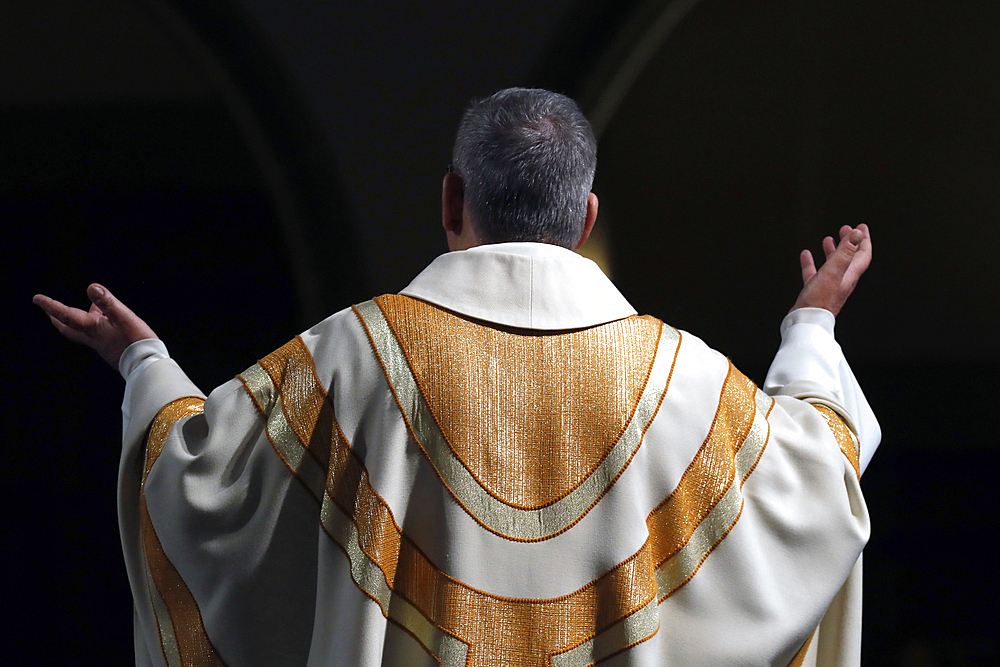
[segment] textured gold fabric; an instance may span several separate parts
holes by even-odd
[[[486,529],[506,538],[517,541],[533,541],[551,538],[572,526],[596,504],[626,468],[641,444],[645,432],[655,415],[667,389],[681,340],[680,333],[669,327],[661,326],[658,343],[647,379],[631,416],[617,440],[592,471],[581,480],[573,480],[574,488],[561,498],[535,509],[524,509],[504,502],[482,484],[459,457],[444,436],[441,419],[432,412],[417,383],[405,354],[377,303],[370,301],[355,307],[355,312],[365,327],[405,421],[413,436],[447,489],[463,509]],[[588,417],[577,416],[578,421]]]
[[[836,439],[841,450],[848,459],[860,480],[860,472],[859,449],[857,438],[847,426],[843,419],[834,411],[825,405],[814,404],[813,406],[819,411],[827,423]]]
[[[815,635],[815,630],[806,640],[803,645],[793,658],[787,667],[801,667],[803,664],[811,643]]]
[[[690,538],[695,529],[723,497],[734,481],[736,472],[735,464],[737,451],[749,433],[756,413],[754,401],[757,387],[730,365],[730,371],[723,388],[720,405],[705,443],[698,452],[675,490],[650,516],[650,522],[664,528],[655,532],[656,550],[666,556],[675,554]]]
[[[207,636],[198,604],[178,572],[164,553],[148,513],[144,492],[140,497],[140,528],[146,568],[147,586],[159,630],[164,658],[171,667],[179,665],[197,667],[225,664]],[[147,437],[143,484],[160,453],[173,425],[180,419],[203,413],[204,399],[198,397],[180,398],[169,404],[160,411],[154,420]]]
[[[654,318],[635,316],[581,331],[543,335],[518,335],[477,324],[421,301],[401,295],[386,295],[375,299],[401,347],[421,393],[450,447],[479,483],[505,504],[532,510],[563,498],[594,472],[620,438],[633,415],[649,377],[663,324]]]
[[[268,374],[274,385],[281,388],[281,398],[284,412],[294,411],[297,420],[291,424],[296,436],[303,442],[320,467],[325,470],[328,464],[331,439],[329,416],[321,420],[321,414],[333,410],[326,400],[326,393],[315,374],[311,356],[300,338],[296,338],[261,360],[258,365]]]
[[[799,651],[793,658],[793,660],[789,663],[788,667],[801,667],[803,664],[813,637],[811,634]]]
[[[381,606],[384,614],[389,612],[388,582],[392,581],[398,556],[401,533],[388,507],[370,485],[367,472],[341,431],[325,389],[316,376],[311,354],[301,338],[297,337],[238,376],[267,422],[266,433],[277,453],[320,504],[320,521],[325,531],[345,552],[351,562],[352,574],[359,587]]]
[[[675,491],[646,518],[655,559],[660,602],[691,579],[718,543],[722,541],[738,520],[743,506],[741,487],[756,465],[766,446],[769,435],[767,417],[774,404],[773,400],[755,387],[751,381],[730,365],[730,371],[722,390],[718,409],[705,442],[682,477]]]
[[[570,665],[586,665],[609,657],[651,637],[658,630],[657,604],[692,578],[703,561],[734,525],[742,508],[741,483],[749,475],[767,444],[766,416],[773,403],[732,367],[720,393],[720,404],[707,439],[673,492],[646,520],[650,537],[640,550],[578,590],[557,599],[507,599],[471,587],[439,570],[401,530],[384,500],[371,487],[364,466],[340,431],[332,406],[316,377],[308,350],[298,338],[240,376],[268,423],[268,436],[289,467],[311,489],[316,482],[301,475],[302,461],[317,460],[309,452],[315,447],[328,452],[325,487],[318,498],[323,531],[345,552],[355,584],[378,604],[385,616],[408,632],[443,665]]]

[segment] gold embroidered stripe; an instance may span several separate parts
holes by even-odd
[[[319,503],[321,524],[329,536],[345,551],[351,563],[352,576],[359,587],[382,607],[383,614],[388,615],[389,585],[394,575],[401,533],[388,507],[370,485],[366,471],[340,430],[333,413],[333,406],[317,377],[311,355],[304,343],[297,337],[238,376],[266,421],[266,433],[276,452]]]
[[[848,459],[860,479],[859,444],[857,438],[838,414],[827,406],[814,403],[813,407],[817,409],[826,421],[836,439],[841,450]]]
[[[567,651],[552,656],[551,663],[554,667],[585,667],[614,656],[651,637],[659,630],[658,602],[654,596],[645,606],[606,629],[595,637],[584,642]]]
[[[756,465],[766,446],[770,430],[766,418],[773,406],[773,400],[758,390],[754,384],[731,365],[722,390],[719,407],[705,442],[682,477],[675,491],[651,513],[647,520],[654,557],[657,567],[656,574],[661,601],[689,580],[714,548],[728,533],[735,524],[742,510],[743,501],[741,486]]]
[[[738,484],[748,477],[767,444],[766,414],[774,403],[732,368],[721,392],[720,404],[708,437],[676,489],[646,520],[650,538],[638,552],[580,589],[560,598],[531,600],[502,598],[473,588],[442,573],[401,531],[388,507],[369,484],[366,472],[337,425],[332,411],[307,409],[314,402],[285,396],[285,386],[266,387],[270,374],[255,375],[254,396],[259,405],[269,404],[287,425],[275,428],[278,452],[297,446],[303,453],[285,459],[309,461],[305,443],[315,444],[315,436],[299,439],[304,430],[296,406],[305,406],[303,419],[330,420],[330,426],[316,426],[330,434],[328,471],[320,515],[323,529],[347,556],[354,583],[380,606],[384,615],[413,636],[441,665],[587,665],[611,656],[651,637],[658,629],[657,603],[687,582],[736,521],[743,503]],[[300,342],[307,367],[285,366],[285,381],[294,375],[315,378],[308,352]],[[321,385],[314,388],[329,405]],[[289,387],[302,387],[308,383],[295,380]],[[269,436],[272,418],[268,416]]]
[[[292,426],[286,417],[285,401],[296,401],[298,397],[294,396],[298,388],[294,382],[287,393],[279,394],[273,381],[266,371],[259,365],[255,365],[238,376],[256,403],[258,408],[267,418],[266,432],[275,450],[293,473],[295,473],[317,500],[321,499],[326,482],[326,469],[308,449],[302,445],[302,440],[296,429],[301,430],[308,419],[312,416],[311,412],[312,405],[310,401],[299,402],[299,406],[305,406],[301,418],[296,412],[296,426]],[[305,442],[314,442],[319,440],[319,436],[312,436]],[[329,452],[328,446],[319,448],[325,453]]]
[[[143,557],[142,567],[147,592],[157,627],[161,651],[168,667],[181,667],[180,655],[169,612],[166,604],[158,589],[150,568],[150,552],[156,560],[162,553],[158,540],[154,543],[155,549],[147,548],[147,538],[156,535],[146,527],[150,525],[144,498],[140,495],[140,533]]]
[[[273,390],[260,395],[255,392],[255,388],[266,386],[259,377],[250,378],[247,374],[263,369],[274,386],[282,388],[282,400],[286,403],[290,402],[297,417],[294,427],[296,436],[305,444],[309,453],[324,471],[328,466],[330,439],[331,434],[327,431],[331,420],[320,418],[323,412],[333,408],[326,402],[326,392],[316,376],[311,355],[300,338],[296,338],[263,359],[240,376],[258,403],[258,407],[270,414],[271,402],[261,402],[261,399],[278,400]]]
[[[657,411],[667,388],[680,342],[680,333],[663,325],[647,381],[624,431],[600,463],[569,493],[556,501],[537,509],[524,509],[510,505],[497,497],[481,484],[451,447],[423,396],[405,356],[378,304],[369,301],[354,308],[365,327],[411,433],[448,490],[469,515],[488,530],[506,538],[518,541],[533,541],[551,538],[575,524],[599,501],[628,465],[641,444],[643,436]]]
[[[145,560],[144,566],[151,603],[158,626],[164,658],[171,667],[183,665],[196,667],[225,664],[215,649],[206,633],[198,604],[176,569],[165,554],[149,516],[144,491],[140,497],[140,530]],[[151,468],[160,454],[171,429],[177,420],[203,413],[204,398],[188,397],[176,400],[162,409],[154,419],[147,437],[143,481],[143,486]]]
[[[623,434],[638,405],[648,381],[663,323],[651,317],[629,317],[579,331],[517,334],[469,321],[425,302],[401,295],[384,295],[375,300],[403,354],[420,393],[452,451],[482,487],[504,503],[522,509],[537,509],[565,497],[597,469]]]
[[[376,562],[362,549],[359,527],[373,529],[372,523],[361,518],[353,519],[327,495],[323,499],[321,519],[324,530],[342,549],[348,557],[352,576],[357,586],[377,603],[385,616],[395,622],[419,641],[428,653],[440,659],[443,665],[466,665],[467,644],[444,632],[402,596],[393,594],[390,583],[395,577],[399,551],[395,551],[395,558],[384,551],[375,552],[381,562]],[[410,550],[415,549],[404,536],[397,532],[397,543],[405,540]]]
[[[806,640],[803,645],[793,658],[787,667],[802,667],[810,645],[815,635],[815,630]]]
[[[321,504],[320,519],[324,531],[347,555],[352,577],[358,587],[379,605],[383,614],[416,638],[434,656],[452,656],[456,661],[448,664],[465,664],[465,645],[442,632],[403,598],[392,595],[390,584],[394,579],[402,535],[388,507],[370,485],[366,472],[337,425],[325,389],[316,378],[310,354],[301,339],[296,339],[238,376],[267,421],[266,432],[277,453]],[[315,447],[327,452],[328,469],[321,472],[326,478],[324,483],[309,450]],[[271,373],[264,367],[281,370]],[[307,436],[310,422],[314,430]],[[279,387],[276,378],[283,382]]]

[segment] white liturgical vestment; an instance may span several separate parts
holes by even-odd
[[[797,309],[782,322],[782,344],[761,389],[700,340],[634,310],[594,264],[570,251],[546,244],[516,243],[484,246],[440,256],[403,291],[338,312],[204,397],[156,340],[139,341],[120,360],[126,386],[119,500],[121,535],[134,600],[136,661],[138,665],[485,666],[684,665],[858,665],[860,660],[860,557],[870,526],[858,480],[880,439],[879,427],[833,336],[833,315],[821,309]]]

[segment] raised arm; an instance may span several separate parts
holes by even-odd
[[[67,305],[41,294],[33,296],[33,302],[45,311],[55,328],[69,340],[83,344],[93,349],[110,365],[117,370],[121,355],[128,346],[137,341],[157,337],[148,325],[101,285],[95,283],[88,286],[87,293],[92,303],[88,312]]]
[[[868,269],[872,256],[872,243],[869,229],[866,224],[860,224],[855,228],[845,225],[839,231],[840,240],[837,244],[832,237],[826,237],[823,241],[823,246],[826,257],[824,264],[817,270],[812,253],[808,250],[803,250],[800,255],[800,261],[804,286],[791,310],[808,307],[823,308],[837,315],[856,286],[861,275]]]
[[[834,320],[869,265],[872,257],[872,241],[867,225],[861,224],[854,228],[845,225],[839,231],[839,244],[831,237],[824,238],[823,246],[827,261],[817,270],[809,250],[801,251],[800,260],[804,285],[794,305],[782,323],[782,342],[763,385],[764,391],[773,396],[790,396],[812,404],[825,405],[843,417],[859,442],[860,471],[864,470],[881,439],[881,432],[876,419],[834,336]],[[803,310],[815,307],[822,310]]]

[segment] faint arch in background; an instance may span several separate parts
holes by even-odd
[[[868,279],[852,300],[840,335],[872,358],[995,357],[1000,317],[980,306],[1000,300],[1000,277],[990,249],[1000,243],[1000,201],[995,198],[1000,133],[995,118],[1000,99],[1000,81],[992,70],[1000,8],[984,0],[953,6],[892,0],[874,5],[856,0],[835,3],[663,2],[581,0],[570,22],[538,68],[537,82],[576,96],[600,132],[598,182],[610,256],[617,282],[647,310],[706,333],[728,329],[723,312],[743,312],[751,329],[783,314],[798,287],[797,253],[806,246],[818,252],[820,239],[845,224],[872,223],[881,258],[892,257],[891,275]],[[927,320],[952,323],[941,346],[929,347],[916,336],[900,340],[891,333],[904,323],[914,330]],[[732,334],[733,346],[718,345],[734,356],[764,363],[751,341]],[[668,300],[651,292],[656,284],[686,286]],[[886,259],[876,259],[873,272],[889,270]],[[958,335],[961,330],[981,332],[973,342]],[[949,235],[937,239],[944,224]]]
[[[316,126],[299,92],[243,11],[228,0],[135,0],[173,38],[213,88],[242,135],[256,163],[281,228],[298,297],[299,326],[308,326],[367,293],[367,285],[358,256],[351,214],[327,140]]]
[[[617,2],[585,1],[578,3],[538,66],[532,78],[539,86],[566,93],[575,99],[590,122],[599,143],[606,129],[634,83],[650,61],[699,0],[621,0]],[[605,212],[604,223],[597,226],[586,244],[579,249],[580,253],[597,262],[610,277],[614,274],[612,244]]]
[[[576,96],[578,102],[590,121],[599,141],[635,81],[677,27],[700,0],[648,0],[629,13],[629,17],[609,41],[600,58],[591,68]]]

